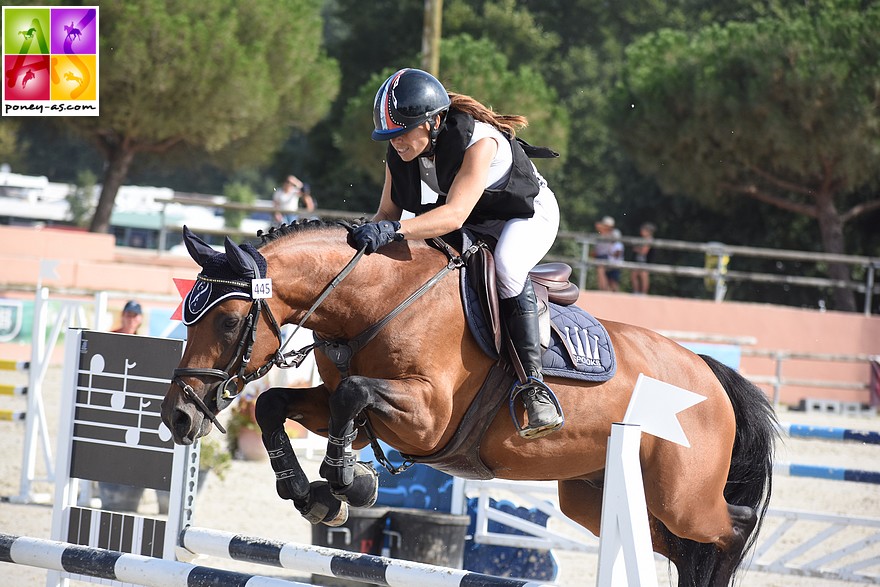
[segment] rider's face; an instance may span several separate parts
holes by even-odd
[[[429,123],[426,122],[401,135],[390,140],[391,144],[403,161],[408,162],[413,160],[417,157],[429,147],[430,141]]]

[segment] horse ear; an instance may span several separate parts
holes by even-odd
[[[183,228],[183,241],[190,255],[196,263],[203,267],[205,263],[218,254],[212,247],[198,237],[185,225]]]
[[[224,242],[226,252],[227,260],[235,272],[246,279],[257,279],[260,277],[256,262],[251,255],[244,251],[239,247],[227,236]]]

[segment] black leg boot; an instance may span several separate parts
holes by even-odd
[[[562,411],[552,392],[543,381],[538,310],[538,304],[531,281],[528,280],[523,290],[518,296],[500,300],[500,308],[515,351],[524,369],[527,381],[519,383],[511,392],[511,398],[520,395],[527,412],[528,423],[519,430],[520,435],[527,439],[540,438],[557,430],[565,423]]]

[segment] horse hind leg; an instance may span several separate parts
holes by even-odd
[[[760,518],[752,507],[727,504],[732,526],[731,532],[713,542],[700,542],[674,535],[663,523],[656,519],[652,520],[652,533],[655,543],[655,550],[665,556],[675,565],[678,575],[678,587],[728,587],[740,565],[749,543],[749,539]]]
[[[711,585],[720,587],[729,585],[732,578],[741,563],[753,532],[758,522],[758,516],[756,510],[747,506],[741,506],[728,504],[728,510],[733,526],[733,530],[719,557],[718,563],[711,579]]]

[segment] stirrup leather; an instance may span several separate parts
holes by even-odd
[[[561,428],[564,424],[564,416],[563,411],[554,392],[540,379],[530,375],[525,383],[515,382],[511,388],[509,395],[509,409],[511,418],[520,436],[527,439],[536,439],[547,435]],[[545,392],[556,410],[558,417],[550,423],[539,426],[533,426],[531,423],[521,426],[516,416],[515,401],[522,393],[531,388],[538,389]]]

